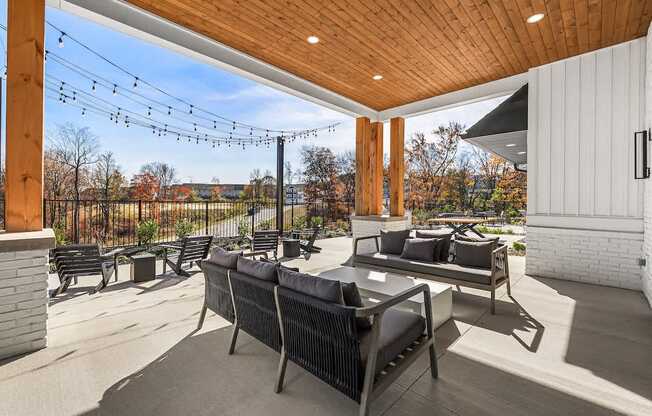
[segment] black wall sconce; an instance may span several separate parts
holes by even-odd
[[[649,130],[634,132],[634,150],[635,172],[635,179],[646,179],[650,177],[651,170],[648,164],[648,156],[649,148],[648,143],[651,139]]]

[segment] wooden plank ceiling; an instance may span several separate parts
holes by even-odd
[[[132,4],[375,109],[382,110],[524,72],[529,68],[636,38],[645,35],[652,16],[652,0],[322,0],[127,0]],[[544,19],[534,24],[525,23],[528,16],[544,12]],[[320,43],[311,46],[306,40],[311,34],[319,37]],[[376,73],[384,77],[379,82],[371,79]]]

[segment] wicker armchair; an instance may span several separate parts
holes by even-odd
[[[207,309],[209,309],[221,316],[231,323],[235,321],[235,316],[228,279],[228,273],[229,269],[213,262],[209,260],[201,260],[200,267],[205,277],[205,293],[204,304],[202,308],[197,329],[201,329],[204,321]]]
[[[276,392],[281,393],[288,359],[300,366],[360,404],[360,416],[368,415],[370,403],[377,397],[424,352],[429,351],[432,378],[437,378],[438,372],[435,352],[429,289],[426,284],[422,284],[375,305],[362,308],[354,308],[322,301],[280,286],[276,287],[275,294],[283,346],[279,365]],[[414,313],[399,311],[391,307],[421,293],[425,296],[426,318]],[[371,329],[359,330],[356,324],[356,318],[373,317]]]
[[[275,282],[261,280],[233,270],[228,270],[228,277],[231,296],[234,307],[235,316],[229,354],[234,354],[238,332],[242,329],[250,335],[263,343],[278,352],[281,350],[281,339],[274,294]]]

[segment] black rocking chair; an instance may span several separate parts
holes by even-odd
[[[91,293],[95,293],[103,289],[108,285],[110,278],[114,271],[114,266],[112,255],[102,255],[98,245],[69,245],[58,247],[52,250],[53,259],[60,282],[59,287],[52,292],[50,296],[54,297],[66,291],[73,279],[76,281],[79,276],[101,275],[102,277],[100,281]]]
[[[246,237],[250,240],[251,246],[251,253],[248,253],[249,256],[262,256],[266,258],[269,251],[273,252],[274,259],[277,259],[277,255],[280,235],[278,230],[264,230],[260,231],[255,231],[253,236]]]
[[[213,236],[199,236],[197,237],[187,237],[178,242],[169,244],[162,244],[158,246],[164,250],[163,273],[165,274],[167,265],[178,275],[189,277],[189,273],[182,269],[182,263],[189,263],[192,268],[193,261],[198,264],[200,261],[207,258],[213,238]],[[175,254],[170,255],[169,251],[171,251]]]

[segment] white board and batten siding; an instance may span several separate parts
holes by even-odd
[[[646,39],[642,38],[529,70],[528,111],[528,198],[526,270],[528,274],[572,280],[640,290],[642,286],[639,259],[643,257],[644,181],[634,179],[634,132],[645,129],[645,83]]]
[[[594,227],[601,222],[609,223],[610,218],[621,224],[627,219],[641,220],[643,216],[643,183],[634,179],[634,164],[633,133],[644,128],[645,122],[644,103],[646,42],[643,38],[532,69],[529,73],[528,168],[528,215],[536,223],[547,223],[545,219],[535,218],[541,216],[563,217],[567,220],[557,219],[568,228],[577,223],[578,228]],[[628,229],[633,227],[633,223],[628,221]]]

